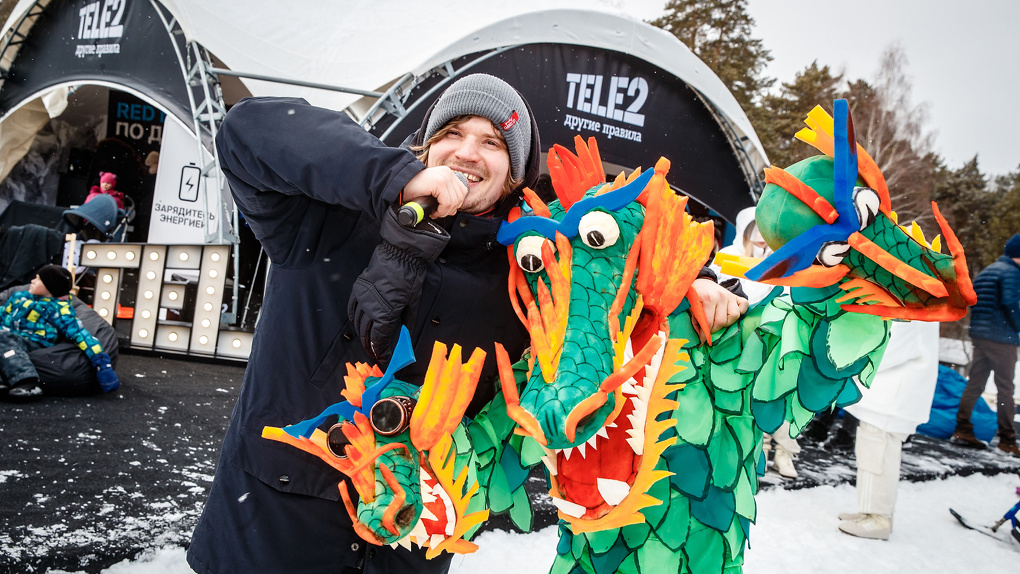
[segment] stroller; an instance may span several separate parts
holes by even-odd
[[[85,240],[95,239],[101,242],[125,242],[129,226],[135,215],[135,208],[133,200],[128,196],[124,196],[125,208],[121,210],[117,205],[116,200],[108,195],[98,195],[86,203],[75,208],[63,211],[62,215],[64,232],[69,233],[77,233]]]
[[[103,195],[72,209],[14,201],[0,214],[0,291],[12,285],[26,284],[33,277],[36,269],[41,265],[52,262],[63,253],[66,234],[75,233],[84,241],[123,242],[134,217],[134,203],[126,197],[125,209],[119,209],[114,198]]]

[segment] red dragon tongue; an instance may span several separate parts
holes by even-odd
[[[627,440],[631,424],[627,416],[634,409],[628,400],[613,426],[605,428],[605,435],[596,435],[594,448],[590,442],[570,450],[569,458],[562,450],[557,456],[557,481],[563,498],[589,509],[597,509],[607,504],[598,487],[598,479],[609,479],[631,484],[640,460]]]
[[[436,534],[442,534],[447,531],[448,515],[445,503],[439,496],[431,496],[425,493],[426,489],[431,493],[432,488],[439,482],[431,476],[424,475],[428,477],[423,481],[422,490],[423,506],[437,519],[433,520],[426,517],[427,513],[423,513],[421,520],[429,535]],[[429,502],[424,501],[429,498],[433,499]]]

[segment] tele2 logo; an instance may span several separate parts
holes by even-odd
[[[605,83],[603,75],[568,73],[566,79],[568,86],[567,107],[609,119],[643,127],[645,116],[639,112],[648,97],[649,89],[648,81],[638,76],[633,78],[613,76]],[[629,99],[629,105],[624,109],[625,97]],[[608,90],[604,92],[603,87],[608,84]]]
[[[126,8],[127,0],[98,0],[82,7],[79,12],[78,40],[117,38],[122,36],[124,27],[123,22]]]

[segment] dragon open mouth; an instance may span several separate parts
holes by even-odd
[[[479,547],[463,538],[471,529],[488,518],[489,510],[467,513],[467,506],[479,489],[477,481],[468,486],[468,470],[466,466],[455,474],[454,444],[451,436],[447,435],[440,439],[422,460],[419,477],[422,509],[419,519],[406,535],[391,544],[394,548],[399,545],[411,550],[412,545],[428,548],[427,558],[432,559],[443,551],[462,554],[473,552]]]
[[[668,340],[665,332],[659,332],[654,354],[640,364],[640,371],[624,382],[615,390],[617,409],[589,439],[579,445],[563,449],[545,448],[544,462],[549,471],[551,497],[562,519],[570,522],[575,533],[612,528],[644,521],[640,510],[659,502],[646,494],[652,485],[672,473],[654,469],[663,451],[675,442],[675,438],[660,440],[660,434],[676,424],[669,416],[678,403],[665,397],[683,386],[668,382],[690,358],[682,351],[683,339]],[[628,350],[625,364],[634,367],[633,353]]]

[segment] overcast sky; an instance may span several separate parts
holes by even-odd
[[[977,154],[982,172],[999,175],[1020,168],[1020,105],[1020,0],[858,0],[851,2],[816,0],[748,0],[749,12],[755,20],[754,36],[762,40],[774,58],[766,74],[786,83],[814,60],[846,73],[848,78],[874,78],[882,51],[897,41],[905,50],[914,87],[914,102],[928,104],[930,130],[936,132],[935,147],[953,169]],[[665,0],[623,0],[636,16],[647,19],[661,15]]]

